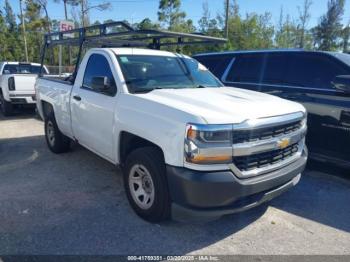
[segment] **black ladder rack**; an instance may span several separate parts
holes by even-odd
[[[78,46],[79,50],[74,73],[73,74],[72,81],[74,81],[80,61],[83,46],[90,47],[140,47],[160,50],[163,46],[176,46],[202,44],[219,44],[224,43],[228,40],[221,38],[208,36],[198,33],[183,33],[161,30],[136,30],[126,23],[122,21],[108,23],[95,25],[62,32],[56,32],[45,35],[45,41],[41,57],[41,62],[42,68],[44,63],[45,55],[47,48],[59,45]],[[43,69],[39,75],[42,76]]]
[[[80,45],[84,43],[94,45],[113,47],[130,46],[130,47],[137,46],[141,46],[154,49],[159,49],[163,46],[200,44],[214,44],[225,43],[226,39],[208,36],[197,33],[183,33],[161,30],[136,30],[124,22],[119,21],[103,24],[95,25],[87,27],[75,29],[63,32],[56,32],[45,35],[45,43],[47,46],[62,45]],[[175,40],[177,41],[164,42],[171,39]]]

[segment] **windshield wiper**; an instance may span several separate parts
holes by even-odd
[[[199,85],[195,86],[195,88],[209,88],[206,86],[202,85]]]
[[[218,88],[222,86],[207,85],[198,85],[193,88]]]
[[[149,88],[141,89],[133,90],[133,93],[146,93],[156,90],[164,89],[165,88],[157,87],[153,87],[155,88],[151,88],[147,89]]]
[[[159,87],[155,87],[147,89],[146,88],[144,89],[140,88],[136,90],[131,91],[134,93],[146,93],[156,90],[161,90],[166,89],[164,90],[171,89],[175,89],[174,87],[163,87],[165,88]],[[209,88],[213,86],[197,85],[192,87],[190,88],[194,88],[192,89],[200,88]],[[176,89],[188,89],[189,87],[184,87],[182,88],[176,87]]]

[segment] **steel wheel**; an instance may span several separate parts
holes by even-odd
[[[47,144],[49,148],[53,153],[58,153],[56,154],[67,152],[70,150],[70,140],[68,137],[61,133],[57,125],[53,111],[46,116],[45,117],[45,136]]]
[[[51,146],[54,146],[55,144],[55,132],[53,124],[50,120],[47,124],[47,137],[49,142]]]
[[[148,170],[143,165],[135,164],[131,169],[129,175],[129,183],[130,193],[132,197],[135,202],[140,208],[145,210],[150,208],[153,204],[155,195],[154,184],[151,176]]]

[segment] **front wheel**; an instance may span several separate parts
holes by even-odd
[[[150,222],[160,222],[170,218],[170,198],[166,179],[164,158],[160,150],[154,147],[146,147],[137,149],[129,154],[126,161],[126,164],[123,170],[124,180],[124,185],[127,196],[130,203],[135,212],[142,218]]]
[[[57,125],[54,114],[50,113],[45,119],[45,135],[47,143],[48,146],[51,151],[57,154],[62,153],[69,151],[70,147],[70,139],[61,133]]]

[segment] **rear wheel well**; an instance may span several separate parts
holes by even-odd
[[[127,157],[130,153],[136,149],[146,147],[153,147],[158,149],[161,153],[164,160],[164,154],[161,148],[157,145],[145,139],[135,135],[128,132],[123,131],[120,136],[119,145],[119,159],[120,165],[124,166]]]
[[[48,115],[49,117],[49,113],[50,114],[54,111],[53,106],[49,103],[45,101],[42,101],[42,106],[44,121],[47,117]]]

